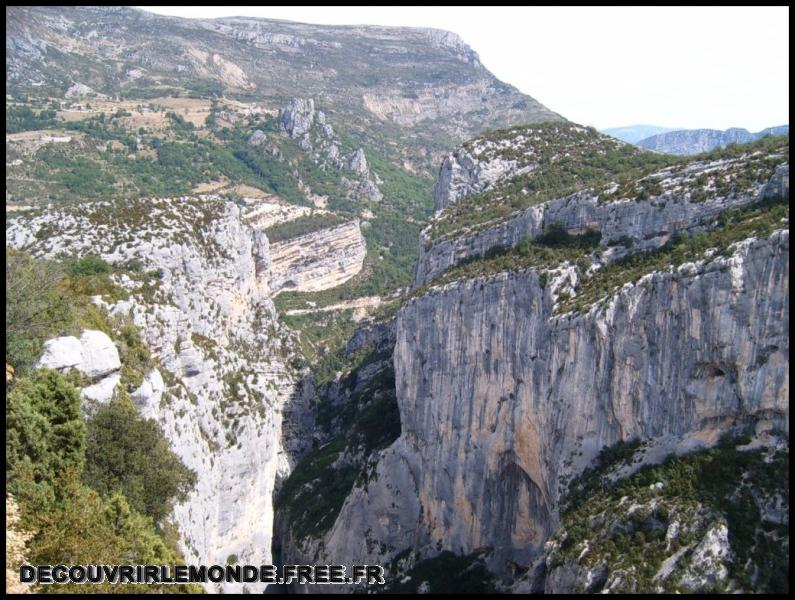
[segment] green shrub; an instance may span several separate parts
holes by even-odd
[[[25,131],[53,128],[58,125],[55,110],[42,110],[38,112],[34,112],[31,108],[24,106],[6,106],[6,133],[13,133]]]
[[[100,257],[93,255],[87,255],[71,261],[67,263],[66,271],[68,275],[75,277],[86,276],[110,273],[112,269],[111,266]]]
[[[22,499],[32,493],[32,488],[22,489],[23,480],[34,487],[41,485],[55,487],[63,470],[73,468],[78,471],[83,468],[86,442],[86,431],[80,410],[80,397],[78,391],[56,371],[43,369],[34,371],[29,376],[19,379],[8,395],[6,413],[6,462],[8,487]]]
[[[136,510],[152,517],[155,523],[160,523],[170,512],[174,501],[182,501],[196,482],[196,474],[187,468],[173,452],[155,420],[141,418],[128,398],[122,394],[119,398],[100,408],[95,416],[88,423],[85,478],[86,483],[103,495],[109,495],[120,490]]]
[[[67,333],[71,329],[75,316],[75,309],[69,298],[64,296],[62,292],[64,274],[60,265],[53,261],[36,260],[22,252],[6,247],[6,362],[11,364],[19,374],[31,366],[41,354],[44,341],[55,335]]]

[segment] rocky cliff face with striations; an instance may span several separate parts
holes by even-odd
[[[402,436],[382,453],[369,482],[350,493],[331,531],[317,544],[305,545],[290,560],[388,561],[402,550],[412,549],[424,558],[445,547],[463,555],[488,545],[497,549],[489,564],[499,574],[510,577],[512,564],[525,568],[543,554],[544,544],[557,527],[567,482],[589,464],[603,446],[634,438],[671,437],[671,448],[685,437],[708,440],[732,425],[788,428],[788,231],[781,231],[768,238],[741,244],[730,258],[684,265],[670,273],[654,273],[624,289],[607,304],[584,315],[554,316],[551,291],[541,286],[537,272],[510,273],[450,285],[411,302],[398,316],[395,367]]]
[[[647,200],[625,199],[604,202],[603,196],[592,192],[581,192],[535,206],[471,235],[430,241],[424,231],[415,273],[415,285],[425,285],[448,269],[464,261],[485,256],[491,250],[514,247],[522,240],[537,236],[553,223],[560,223],[569,231],[580,232],[590,227],[601,232],[603,246],[607,246],[623,238],[631,238],[634,250],[658,248],[670,240],[673,235],[700,229],[705,221],[728,209],[747,206],[763,198],[788,194],[789,165],[782,165],[767,182],[758,184],[744,193],[733,193],[694,202],[686,182],[702,174],[730,169],[732,164],[741,164],[739,160],[695,164],[684,173],[674,175],[668,170],[649,176],[662,182],[670,191]],[[615,258],[623,257],[625,252],[617,251]]]
[[[542,289],[535,274],[501,275],[488,282],[474,280],[413,301],[399,316],[396,373],[404,436],[420,461],[418,488],[432,540],[467,551],[501,540],[511,540],[507,558],[524,564],[555,527],[555,511],[560,499],[559,478],[569,479],[565,461],[589,462],[601,447],[622,439],[678,435],[719,426],[726,420],[776,419],[786,428],[787,402],[788,231],[744,245],[730,258],[707,265],[685,265],[673,273],[650,275],[615,297],[607,307],[581,316],[552,317],[549,292]]]
[[[676,231],[690,232],[695,224],[717,245],[689,258],[656,263],[651,252],[645,270],[633,271],[610,255],[617,249],[602,242],[587,260],[502,268],[483,276],[463,276],[421,289],[398,313],[394,357],[395,380],[401,436],[374,459],[366,477],[353,486],[328,533],[288,541],[284,562],[373,562],[394,565],[431,558],[446,549],[463,556],[487,550],[486,564],[507,584],[525,579],[526,591],[543,589],[546,543],[559,527],[570,483],[591,465],[604,447],[638,438],[657,445],[656,460],[683,449],[709,448],[726,431],[750,429],[758,434],[788,430],[788,289],[789,245],[788,214],[779,198],[789,196],[787,151],[771,156],[766,168],[756,172],[745,156],[737,161],[760,178],[741,195],[730,160],[680,165],[651,177],[662,189],[653,197],[603,203],[590,191],[534,206],[535,219],[511,240],[484,243],[477,255],[532,237],[553,219],[573,230],[599,229],[604,242],[625,235],[634,239],[619,252],[659,249]],[[575,311],[566,303],[599,274],[621,273],[626,270],[619,284]],[[558,572],[548,589],[577,590],[587,575]],[[704,589],[711,575],[690,573],[690,589]],[[457,178],[471,194],[495,184],[471,185],[478,176]],[[717,526],[702,530],[705,562]],[[717,192],[699,201],[690,196],[702,185]],[[719,194],[715,182],[736,183],[731,194]],[[732,217],[745,224],[728,238]],[[449,263],[461,262],[468,254],[459,251]],[[768,219],[768,228],[752,229],[762,219]]]
[[[110,313],[128,315],[139,328],[159,363],[132,395],[142,415],[156,419],[180,459],[198,474],[198,484],[185,503],[176,506],[173,517],[179,531],[181,547],[190,564],[225,564],[231,554],[247,564],[269,564],[272,523],[272,495],[277,473],[285,474],[289,467],[281,446],[282,408],[293,391],[293,377],[285,362],[290,356],[290,338],[278,323],[270,298],[272,278],[267,238],[242,223],[239,207],[212,197],[90,203],[12,219],[7,225],[7,243],[38,256],[95,253],[110,263],[140,261],[141,279],[124,276],[118,283],[130,293],[128,298],[106,306]],[[222,584],[223,591],[242,591],[241,584]],[[249,591],[259,591],[262,586],[248,585]]]
[[[305,291],[317,291],[334,287],[343,283],[361,271],[366,253],[366,245],[359,226],[360,221],[356,220],[284,241],[272,244],[270,250],[272,273],[271,288],[274,294],[282,290]]]

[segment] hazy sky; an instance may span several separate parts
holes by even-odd
[[[571,120],[601,128],[642,123],[685,128],[712,128],[745,127],[752,131],[789,122],[789,7],[622,8],[548,7],[174,7],[142,7],[153,12],[188,17],[253,16],[323,24],[365,24],[432,27],[455,31],[479,54],[482,63],[500,79],[511,84]]]

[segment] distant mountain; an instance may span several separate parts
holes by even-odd
[[[673,128],[669,128],[652,125],[644,125],[640,124],[627,126],[610,128],[602,130],[603,133],[627,142],[635,144],[641,140],[652,136],[674,130]]]
[[[432,176],[446,151],[484,130],[547,120],[562,120],[561,116],[497,78],[480,63],[477,53],[453,33],[436,29],[314,25],[253,18],[190,19],[161,16],[126,7],[51,7],[8,7],[6,14],[6,74],[8,91],[16,98],[21,94],[50,97],[98,95],[124,99],[149,99],[177,94],[257,102],[273,109],[286,105],[293,97],[311,98],[335,124],[402,165],[406,160]]]
[[[731,128],[724,131],[709,129],[679,130],[666,132],[651,136],[636,142],[639,147],[665,153],[680,155],[688,155],[711,150],[718,147],[724,147],[733,143],[747,143],[769,135],[788,135],[788,124],[764,129],[754,134],[743,128]]]

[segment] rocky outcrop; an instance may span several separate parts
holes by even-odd
[[[560,527],[545,545],[543,586],[546,593],[769,593],[789,586],[786,574],[788,525],[788,513],[781,513],[776,507],[788,506],[788,483],[785,473],[790,465],[787,435],[771,432],[740,436],[722,435],[716,447],[704,448],[705,437],[689,439],[690,447],[674,448],[663,465],[655,454],[662,439],[634,441],[601,454],[594,468],[574,483],[574,499],[562,511]],[[525,576],[510,588],[515,591],[529,583],[530,577]]]
[[[300,217],[312,213],[312,208],[305,206],[299,206],[276,202],[260,201],[251,200],[249,205],[244,212],[244,219],[247,224],[257,229],[266,229],[271,226],[293,220]]]
[[[46,342],[44,348],[44,353],[36,365],[39,368],[47,368],[63,370],[74,367],[80,372],[91,378],[99,378],[118,370],[121,366],[118,351],[110,338],[104,332],[92,330],[85,330],[79,339],[73,336],[55,338]]]
[[[421,235],[420,253],[415,270],[415,285],[424,285],[452,266],[474,257],[482,257],[492,250],[516,246],[521,240],[538,236],[549,225],[557,222],[573,233],[592,228],[601,232],[601,245],[606,246],[621,239],[631,239],[634,250],[656,248],[667,242],[675,233],[693,231],[703,226],[703,221],[729,209],[746,206],[764,198],[789,195],[789,164],[779,165],[772,177],[765,184],[756,184],[748,191],[717,194],[705,199],[696,198],[691,182],[699,176],[723,172],[740,163],[736,160],[721,160],[704,163],[695,163],[677,173],[667,169],[646,178],[660,182],[664,192],[646,199],[626,198],[607,202],[602,194],[591,191],[578,192],[569,196],[535,205],[495,224],[484,226],[474,233],[464,232],[457,237],[431,240],[427,228]],[[482,163],[475,163],[465,174],[449,180],[441,176],[435,193],[442,203],[476,192],[476,188],[460,183],[470,177],[482,182],[475,174]]]
[[[131,297],[105,306],[111,314],[133,320],[159,364],[131,396],[143,416],[156,419],[180,460],[198,474],[198,483],[185,502],[174,508],[173,519],[179,532],[181,549],[190,564],[224,564],[234,553],[241,563],[266,564],[271,563],[272,497],[277,474],[285,475],[289,467],[281,447],[282,407],[293,392],[293,376],[285,363],[292,351],[291,339],[278,323],[270,297],[270,260],[267,237],[243,224],[238,206],[208,195],[200,198],[150,199],[86,203],[27,218],[21,215],[7,222],[7,242],[39,256],[54,256],[63,251],[73,254],[93,253],[112,263],[140,262],[141,274],[116,278]],[[59,361],[63,364],[84,359],[73,342],[71,358]],[[219,586],[224,591],[243,591],[242,583]],[[264,586],[247,584],[248,591],[261,591]],[[101,363],[92,358],[91,367],[96,371]],[[34,235],[44,228],[48,236]]]
[[[363,150],[360,148],[358,148],[351,157],[348,162],[348,169],[358,173],[368,173],[368,166],[366,158]]]
[[[366,244],[359,227],[359,221],[355,220],[341,225],[270,245],[270,253],[272,268],[271,288],[274,294],[283,290],[304,291],[316,291],[334,287],[343,283],[361,271],[366,252]]]
[[[294,98],[286,108],[281,112],[280,121],[285,131],[294,139],[299,138],[310,130],[315,118],[315,109],[313,99]]]
[[[478,159],[477,154],[470,152],[463,147],[445,157],[443,162],[433,192],[434,210],[437,215],[448,206],[455,203],[457,199],[485,191],[496,182],[533,170],[537,166],[533,164],[522,164],[516,160],[512,160],[497,156],[485,161]]]
[[[283,130],[292,138],[297,140],[298,145],[315,164],[323,171],[333,170],[339,172],[339,182],[349,197],[377,202],[383,199],[383,195],[379,188],[381,181],[377,174],[371,172],[363,149],[359,148],[346,158],[342,152],[342,141],[335,133],[324,112],[316,109],[313,99],[294,98],[289,105],[280,112],[280,123]],[[278,149],[272,144],[261,130],[256,130],[248,142],[262,151],[280,156]],[[298,185],[311,197],[312,193],[310,188],[302,182]]]
[[[155,368],[145,375],[143,382],[139,388],[132,392],[131,397],[134,403],[138,406],[159,406],[161,400],[166,389],[165,383],[159,370]]]
[[[637,146],[651,150],[678,155],[686,155],[709,151],[715,148],[721,148],[733,144],[747,143],[769,135],[788,135],[788,125],[768,128],[754,133],[742,128],[731,128],[724,131],[709,129],[677,130],[665,132],[650,136],[635,142]]]
[[[99,404],[106,404],[113,399],[116,389],[121,380],[120,373],[112,373],[101,379],[96,383],[86,387],[81,390],[81,395],[85,398]],[[82,407],[88,415],[93,411],[93,406],[87,406],[85,402]]]
[[[106,95],[97,92],[87,85],[77,82],[70,86],[68,90],[64,93],[65,98],[80,97],[89,96],[107,99]]]
[[[72,336],[65,336],[51,339],[45,342],[43,354],[34,367],[56,369],[65,373],[74,368],[92,383],[81,389],[81,395],[88,400],[102,404],[110,401],[119,382],[121,364],[117,348],[108,335],[101,331],[91,330],[84,330],[79,338]],[[92,407],[84,405],[84,409],[90,413]]]

